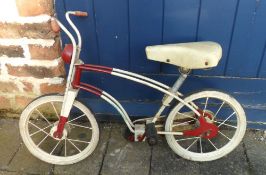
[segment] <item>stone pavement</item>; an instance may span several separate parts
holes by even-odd
[[[132,143],[125,140],[122,136],[125,125],[110,123],[104,123],[100,124],[101,134],[99,143],[95,151],[91,156],[80,162],[73,165],[61,166],[48,164],[39,160],[31,155],[21,141],[18,126],[18,120],[12,119],[0,119],[0,175],[4,174],[8,175],[25,174],[33,175],[38,174],[65,174],[69,175],[78,174],[84,175],[87,174],[91,175],[98,174],[106,175],[111,174],[133,174],[141,175],[174,174],[186,175],[209,174],[224,174],[228,175],[237,174],[266,174],[266,142],[265,133],[261,131],[248,130],[243,142],[229,155],[221,159],[210,162],[194,162],[185,160],[173,153],[166,143],[164,139],[160,140],[158,145],[151,147],[146,143]]]

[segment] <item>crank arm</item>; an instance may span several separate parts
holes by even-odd
[[[166,135],[184,135],[183,132],[172,132],[162,131],[158,131],[157,134]]]

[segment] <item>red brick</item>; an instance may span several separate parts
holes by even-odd
[[[65,71],[64,66],[61,61],[60,64],[56,67],[50,67],[50,68],[38,66],[31,66],[27,65],[19,66],[13,66],[10,64],[8,64],[6,65],[8,69],[8,73],[11,75],[19,77],[33,77],[42,79],[43,78],[63,77],[65,77]]]
[[[12,82],[2,82],[1,80],[0,85],[0,92],[8,93],[6,92],[10,93],[18,91],[18,89],[17,85]]]
[[[65,69],[65,65],[63,61],[64,60],[61,60],[56,68],[52,69],[54,70],[54,74],[58,75],[58,77],[65,77],[66,75]]]
[[[39,15],[44,14],[52,15],[53,13],[53,0],[16,0],[17,8],[20,16],[35,16]]]
[[[23,96],[16,96],[15,98],[16,108],[24,108],[35,98],[31,98]]]
[[[60,42],[59,38],[56,38],[55,41],[54,45],[50,47],[44,47],[37,45],[29,45],[30,52],[31,56],[32,59],[41,60],[52,60],[57,58],[60,57],[61,49]]]
[[[24,52],[22,47],[20,46],[0,46],[0,57],[6,55],[4,56],[11,57],[24,57]]]
[[[42,94],[46,94],[57,93],[61,93],[61,95],[64,91],[66,86],[65,87],[65,83],[59,84],[51,84],[45,83],[40,85],[40,90]]]
[[[50,22],[45,22],[47,23],[42,23],[24,24],[24,25],[13,23],[0,23],[0,38],[20,38],[24,37],[36,39],[52,39],[59,35],[58,34],[52,31],[51,25]]]
[[[29,82],[24,82],[26,81],[22,82],[24,86],[23,90],[26,92],[32,92],[33,90],[33,84]]]
[[[6,98],[7,97],[0,96],[0,109],[10,109],[11,107],[10,99]]]

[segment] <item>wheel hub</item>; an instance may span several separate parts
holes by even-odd
[[[203,138],[210,139],[216,137],[217,133],[218,134],[219,129],[214,123],[213,125],[214,119],[213,114],[208,112],[209,111],[202,112],[204,111],[200,111],[198,112],[202,115],[198,118],[198,125],[199,125],[196,129],[190,130],[185,131],[183,132],[184,136],[199,136]]]
[[[205,110],[204,115],[204,117],[208,123],[213,123],[214,121],[214,116],[213,112],[209,111],[210,110]],[[201,115],[203,115],[203,112],[200,112]]]
[[[61,139],[60,137],[56,137],[56,134],[55,133],[57,132],[58,124],[60,122],[57,122],[59,121],[55,122],[53,127],[52,127],[50,131],[50,135],[55,139],[58,140],[62,140],[67,138],[68,133],[70,130],[70,128],[68,124],[66,122],[64,129],[63,128]]]

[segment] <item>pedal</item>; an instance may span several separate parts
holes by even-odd
[[[123,135],[125,139],[131,142],[134,142],[134,134],[127,128],[125,128],[124,131]]]
[[[154,123],[153,122],[151,123],[146,124],[145,132],[147,141],[150,146],[156,145],[158,142],[158,137],[156,128]]]
[[[125,139],[131,142],[141,142],[145,141],[145,124],[135,124],[134,128],[135,130],[135,132],[133,133],[127,128],[125,128],[124,133],[124,135],[123,133]]]
[[[135,133],[134,138],[135,142],[140,142],[145,141],[145,124],[135,124]]]

